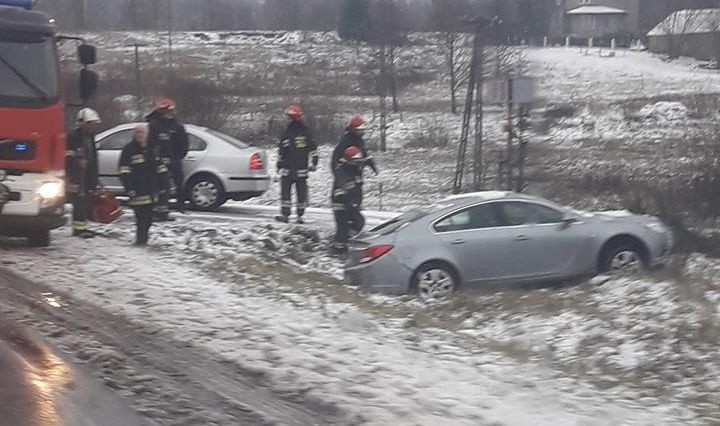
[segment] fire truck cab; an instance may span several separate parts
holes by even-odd
[[[64,114],[65,106],[61,98],[59,62],[57,47],[58,38],[53,21],[44,13],[31,10],[32,0],[0,0],[0,235],[28,238],[32,246],[47,246],[50,242],[50,231],[64,225],[65,169],[65,156],[66,138]],[[80,88],[89,84],[97,83],[97,75],[85,69]],[[94,49],[90,48],[92,58],[86,57],[80,61],[94,63]]]

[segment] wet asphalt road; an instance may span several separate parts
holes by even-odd
[[[121,400],[87,375],[80,367],[71,365],[61,358],[28,330],[21,327],[0,315],[0,426],[139,426],[144,424],[136,414]]]

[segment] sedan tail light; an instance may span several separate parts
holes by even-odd
[[[380,245],[376,246],[373,246],[363,250],[359,263],[368,263],[377,259],[383,256],[389,252],[393,249],[393,245]]]
[[[262,157],[259,153],[255,153],[251,156],[250,161],[250,170],[253,171],[262,171],[264,166],[263,163]]]

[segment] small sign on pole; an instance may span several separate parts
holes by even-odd
[[[526,104],[534,102],[536,98],[537,88],[537,78],[531,77],[518,77],[512,79],[512,103],[517,104]],[[505,104],[508,100],[508,79],[504,78],[494,78],[487,81],[484,86],[484,101],[488,104]]]

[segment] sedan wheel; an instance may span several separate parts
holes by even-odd
[[[420,297],[425,300],[445,298],[449,296],[455,291],[456,287],[455,279],[452,274],[444,269],[437,267],[434,267],[422,270],[418,273],[417,280],[417,290]]]
[[[215,210],[225,202],[225,194],[221,183],[214,176],[205,176],[194,179],[189,186],[188,196],[189,200],[194,207],[200,210],[210,211]]]
[[[610,272],[639,272],[642,268],[642,261],[640,256],[637,252],[630,250],[622,250],[615,253],[610,262]]]

